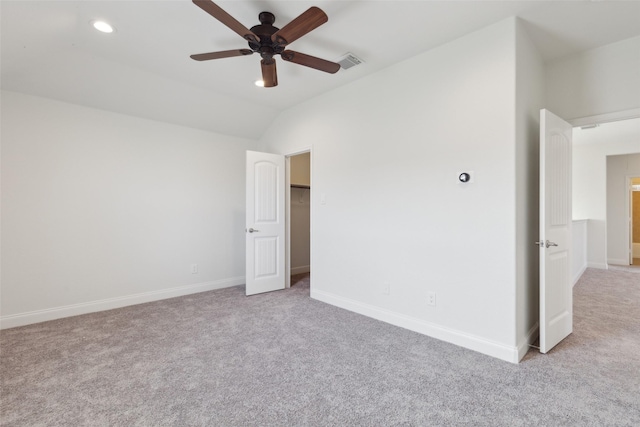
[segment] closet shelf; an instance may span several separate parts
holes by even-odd
[[[291,184],[292,189],[293,188],[310,189],[310,185],[296,184]]]

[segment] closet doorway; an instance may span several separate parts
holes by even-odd
[[[287,284],[291,287],[305,288],[310,286],[311,258],[310,256],[311,238],[311,152],[303,152],[287,157],[287,162],[289,173],[289,195],[287,207],[288,211],[289,235],[288,253],[290,278]]]

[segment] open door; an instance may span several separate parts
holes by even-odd
[[[246,295],[250,295],[277,290],[285,289],[285,156],[257,152],[247,151],[246,156],[246,286]]]
[[[546,353],[572,332],[572,314],[571,251],[572,244],[571,235],[572,216],[571,191],[572,155],[572,126],[544,108],[541,112],[540,151],[540,239],[537,243],[540,248],[540,352]]]

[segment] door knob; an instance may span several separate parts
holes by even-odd
[[[559,245],[554,242],[552,242],[548,240],[544,241],[536,241],[535,244],[536,246],[549,248],[551,246],[557,246]]]
[[[250,233],[259,232],[259,230],[251,228],[249,228],[248,231]]]

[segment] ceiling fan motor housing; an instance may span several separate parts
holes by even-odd
[[[271,36],[280,29],[272,25],[275,21],[275,16],[269,12],[261,12],[259,15],[259,20],[262,24],[254,26],[249,30],[260,38],[260,44],[249,38],[248,40],[250,48],[255,52],[259,53],[263,59],[271,59],[274,55],[281,54],[284,50],[284,45],[271,41]]]

